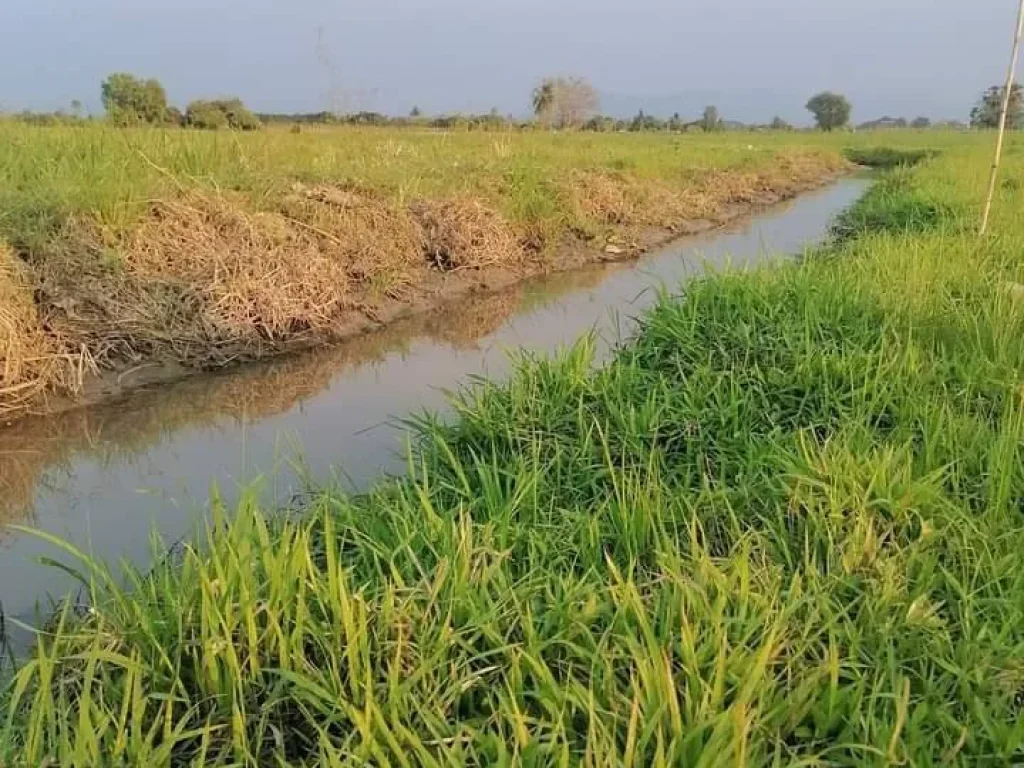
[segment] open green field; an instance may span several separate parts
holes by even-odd
[[[42,248],[71,215],[89,215],[118,233],[136,225],[154,201],[176,197],[185,187],[242,192],[248,206],[271,211],[296,181],[308,184],[353,183],[401,200],[470,196],[493,202],[509,219],[525,224],[588,226],[556,184],[578,170],[619,172],[622,177],[693,183],[704,173],[723,169],[771,170],[779,152],[804,153],[815,150],[835,154],[847,147],[879,144],[939,147],[990,142],[985,136],[938,131],[875,134],[757,133],[664,135],[645,134],[442,132],[412,129],[314,128],[295,135],[279,127],[251,133],[116,128],[103,123],[43,128],[0,118],[0,237],[20,248]]]
[[[119,129],[102,123],[46,128],[0,120],[0,388],[0,415],[46,410],[51,397],[76,398],[88,377],[157,363],[208,368],[322,342],[408,305],[429,305],[496,277],[499,283],[555,269],[566,251],[602,259],[608,245],[627,256],[652,229],[664,237],[696,224],[718,222],[746,209],[793,196],[847,168],[839,145],[771,136],[704,137],[529,133],[449,134],[417,130],[345,128],[295,133],[280,129],[248,134],[149,129]]]
[[[838,225],[839,241],[790,266],[707,278],[664,300],[610,365],[594,370],[587,341],[555,361],[524,360],[508,385],[477,385],[463,395],[455,423],[419,422],[408,474],[356,499],[325,489],[287,516],[244,503],[207,535],[122,589],[98,565],[77,561],[94,609],[58,618],[7,689],[0,735],[0,765],[587,765],[591,766],[1010,765],[1024,761],[1024,380],[1024,141],[1011,139],[990,235],[979,241],[976,231],[987,176],[990,136],[892,135],[893,142],[939,148],[941,155],[913,169],[893,169]],[[877,137],[764,137],[773,154],[805,141],[832,149]],[[591,138],[516,136],[520,147],[586,146]],[[731,137],[693,140],[740,162],[744,152]],[[606,137],[609,162],[624,140],[654,148],[654,138]],[[493,137],[459,137],[483,149]],[[440,137],[407,137],[421,149]]]
[[[120,230],[130,229],[145,214],[153,200],[173,198],[184,186],[242,192],[252,208],[272,210],[296,181],[311,184],[355,183],[403,201],[472,195],[493,202],[511,219],[529,223],[546,216],[572,217],[574,213],[555,185],[571,172],[581,170],[619,171],[626,176],[674,181],[698,178],[701,171],[770,168],[778,151],[840,150],[850,142],[849,135],[833,141],[813,134],[619,135],[577,133],[445,133],[418,129],[336,128],[308,129],[299,135],[277,128],[247,133],[115,128],[105,124],[43,128],[0,119],[0,236],[17,245],[41,247],[70,214],[91,214],[107,226]],[[935,133],[937,142],[947,135]]]

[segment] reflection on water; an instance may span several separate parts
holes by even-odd
[[[324,350],[191,379],[135,393],[114,404],[21,421],[0,432],[0,603],[7,614],[31,620],[35,604],[49,594],[64,595],[71,585],[65,573],[34,563],[33,558],[54,554],[40,539],[1,528],[4,523],[30,524],[68,540],[105,561],[146,563],[153,529],[170,542],[186,534],[202,516],[213,483],[229,501],[239,487],[264,476],[267,499],[284,499],[304,484],[306,475],[321,481],[338,479],[358,489],[401,467],[403,440],[395,419],[425,409],[443,409],[445,393],[475,374],[498,378],[509,370],[509,350],[551,351],[593,329],[604,352],[632,328],[635,315],[654,300],[657,285],[673,287],[710,267],[751,265],[771,253],[794,253],[822,237],[832,216],[863,193],[867,182],[851,179],[736,229],[693,238],[631,264],[601,265],[534,280],[505,293],[469,300],[435,313],[401,321],[385,329]]]
[[[33,499],[42,492],[48,495],[69,493],[67,482],[75,478],[75,458],[86,457],[100,466],[114,468],[196,426],[237,426],[291,411],[330,386],[333,379],[355,368],[379,364],[390,356],[406,357],[414,343],[428,341],[457,352],[475,349],[479,340],[496,331],[514,315],[557,299],[560,295],[594,286],[623,264],[575,271],[517,286],[498,294],[473,297],[431,313],[403,319],[380,330],[325,349],[249,365],[219,373],[206,374],[137,391],[113,403],[65,412],[53,416],[24,419],[0,431],[0,524],[35,524]]]

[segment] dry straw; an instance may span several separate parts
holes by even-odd
[[[0,242],[0,417],[29,407],[37,398],[48,390],[74,392],[80,387],[88,360],[83,353],[71,353],[66,350],[61,338],[48,332],[39,316],[34,297],[35,287],[29,270],[8,246]]]

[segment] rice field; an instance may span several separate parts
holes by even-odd
[[[57,615],[4,693],[0,763],[15,765],[583,765],[587,766],[1010,765],[1024,761],[1024,454],[1024,311],[1024,144],[1013,138],[990,237],[975,236],[989,155],[982,139],[946,136],[938,158],[887,173],[863,202],[836,223],[836,241],[792,266],[704,279],[665,297],[611,364],[595,369],[587,339],[555,360],[524,358],[509,384],[475,383],[457,397],[458,419],[445,424],[427,415],[415,423],[407,473],[356,499],[325,488],[293,511],[264,510],[253,499],[220,513],[205,536],[122,586],[103,568],[68,548],[68,565],[80,573],[93,607]]]

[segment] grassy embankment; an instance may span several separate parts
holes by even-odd
[[[1024,284],[1024,146],[1012,144],[992,236],[980,243],[973,232],[988,154],[965,143],[917,170],[893,172],[841,225],[843,242],[794,266],[699,281],[652,312],[638,338],[601,371],[593,371],[586,343],[556,361],[524,361],[509,385],[479,387],[464,399],[455,425],[422,424],[409,476],[356,500],[325,492],[294,517],[273,521],[246,503],[229,525],[214,524],[205,544],[119,590],[101,569],[79,564],[93,588],[94,612],[57,621],[12,684],[0,750],[14,764],[409,765],[1007,765],[1024,759],[1023,380]]]
[[[40,128],[0,122],[0,417],[29,409],[44,410],[48,394],[76,395],[85,374],[161,361],[202,368],[264,355],[362,327],[397,308],[556,267],[563,247],[584,244],[596,259],[611,241],[625,254],[646,230],[719,220],[737,206],[789,197],[843,166],[837,145],[805,147],[792,140],[709,137],[461,134],[349,129],[293,134],[283,131],[242,134],[113,129],[103,126]]]

